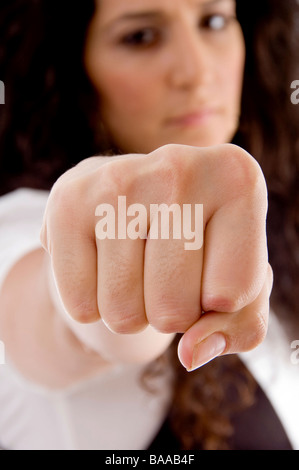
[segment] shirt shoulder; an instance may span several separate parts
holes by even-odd
[[[13,265],[24,255],[32,250],[41,246],[40,241],[40,232],[49,192],[45,191],[23,188],[19,189],[0,197],[0,287],[6,275]]]

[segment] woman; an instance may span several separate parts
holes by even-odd
[[[266,207],[264,178],[254,160],[240,148],[223,145],[231,140],[251,152],[261,165],[267,180],[270,199],[269,228],[270,260],[278,277],[272,300],[277,314],[291,312],[295,323],[296,241],[295,235],[297,110],[290,103],[290,84],[294,77],[291,68],[295,63],[294,13],[298,10],[295,2],[263,2],[249,8],[241,1],[236,4],[232,0],[202,1],[195,5],[182,0],[168,2],[105,0],[71,8],[73,14],[52,2],[15,2],[3,7],[1,30],[5,36],[5,48],[1,51],[7,103],[2,116],[1,173],[3,193],[22,186],[49,189],[64,171],[84,160],[57,180],[49,197],[47,193],[13,193],[2,198],[2,221],[7,221],[8,213],[16,214],[13,224],[8,220],[2,246],[13,246],[3,263],[6,274],[1,293],[1,333],[11,368],[2,369],[4,384],[0,398],[6,410],[1,422],[0,439],[4,448],[143,448],[160,445],[153,439],[166,415],[180,447],[187,448],[286,448],[297,445],[288,411],[278,408],[289,434],[285,434],[259,388],[255,408],[239,412],[252,403],[254,381],[238,358],[227,354],[250,350],[264,340],[272,279],[267,263],[264,227]],[[190,254],[174,243],[161,244],[142,240],[95,240],[95,206],[103,201],[115,204],[118,195],[126,195],[130,202],[152,203],[203,202],[205,210],[204,260],[201,250]],[[145,377],[149,386],[156,375],[158,391],[152,395],[136,383],[136,375],[151,363]],[[241,359],[268,393],[253,353]],[[196,369],[219,354],[224,356],[188,375],[177,359],[178,333],[183,333],[179,343],[179,360],[188,370]],[[37,246],[36,235],[47,202],[41,238],[49,257]],[[264,413],[262,422],[252,422],[253,410]],[[18,405],[22,411],[16,425],[10,420]],[[266,358],[275,324],[265,349],[260,352],[262,360]],[[281,223],[280,208],[284,209],[283,230],[277,230],[277,219]],[[253,425],[255,442],[243,431]],[[41,414],[46,415],[48,434],[41,425]],[[22,214],[27,219],[28,235],[23,232]],[[96,153],[119,156],[85,158]],[[115,369],[111,364],[121,362],[132,364]],[[108,429],[114,426],[120,432],[110,435]],[[275,393],[270,396],[273,405],[278,407]],[[25,407],[31,410],[31,420],[26,414]],[[32,22],[39,26],[31,32]],[[285,76],[280,73],[282,62]]]

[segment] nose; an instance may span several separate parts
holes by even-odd
[[[208,46],[200,35],[200,31],[195,28],[191,29],[190,26],[182,29],[175,34],[173,38],[172,45],[171,60],[169,64],[169,80],[172,86],[183,89],[188,89],[209,83],[213,74],[212,55]]]

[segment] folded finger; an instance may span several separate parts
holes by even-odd
[[[148,320],[151,325],[163,333],[172,333],[183,332],[199,319],[201,312],[201,297],[202,249],[194,251],[189,251],[185,249],[183,240],[149,240],[146,245],[145,258],[144,283],[145,287],[145,306]]]
[[[272,270],[269,265],[267,278],[260,293],[254,301],[239,312],[227,313],[211,312],[206,314],[185,333],[179,342],[178,353],[181,363],[189,370],[193,370],[201,366],[220,355],[244,352],[253,349],[259,345],[265,337],[267,330],[269,311],[269,299],[273,282]]]
[[[118,334],[134,333],[143,329],[147,324],[144,305],[143,278],[144,240],[140,239],[134,240],[128,238],[124,240],[113,239],[97,240],[98,280],[97,292],[98,306],[101,317],[108,328]]]

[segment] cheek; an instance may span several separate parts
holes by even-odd
[[[224,96],[227,101],[227,105],[233,108],[240,107],[242,89],[243,85],[244,66],[245,60],[245,54],[244,49],[238,48],[237,50],[233,51],[228,55],[222,64],[221,70],[219,72],[220,80],[222,81]]]
[[[125,65],[116,70],[115,64],[110,70],[106,67],[105,72],[97,75],[100,79],[95,84],[100,97],[101,117],[103,123],[115,144],[121,148],[124,152],[129,153],[133,152],[140,153],[146,153],[152,151],[153,147],[153,142],[157,134],[157,129],[159,126],[163,93],[160,79],[143,70],[134,68],[134,71],[126,69]]]
[[[145,115],[151,107],[151,104],[155,98],[155,88],[152,81],[147,78],[141,71],[134,72],[122,70],[114,70],[110,74],[108,70],[101,77],[101,81],[96,85],[101,98],[102,108],[103,113],[107,116],[125,116],[126,119],[134,118],[142,113]]]

